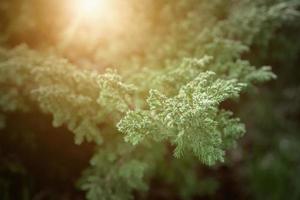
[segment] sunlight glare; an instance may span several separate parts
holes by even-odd
[[[110,13],[110,9],[111,11],[109,0],[77,0],[75,3],[75,14],[82,20],[97,20],[101,19],[102,20],[108,17]]]

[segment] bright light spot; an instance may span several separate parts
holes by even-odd
[[[78,0],[74,1],[74,14],[80,19],[78,20],[89,21],[102,20],[100,21],[106,20],[106,21],[110,18],[112,10],[112,7],[111,0]]]
[[[95,0],[90,0],[86,1],[83,1],[81,2],[82,10],[84,13],[88,13],[95,12],[95,10],[93,9],[95,9],[99,6],[103,6],[100,4],[103,4],[103,1]]]
[[[92,46],[98,42],[102,42],[110,39],[111,38],[118,38],[128,32],[128,28],[131,22],[131,11],[129,6],[128,1],[116,0],[65,0],[66,17],[69,23],[65,25],[65,30],[61,34],[62,43],[61,48],[63,49],[70,46],[74,43],[93,47]],[[91,45],[87,44],[90,40]]]

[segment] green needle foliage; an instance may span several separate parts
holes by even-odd
[[[0,129],[5,128],[6,114],[23,112],[28,113],[37,110],[44,114],[51,115],[53,127],[65,126],[74,136],[75,143],[91,142],[96,146],[89,166],[84,172],[78,183],[79,188],[86,191],[86,199],[121,200],[134,199],[133,191],[145,191],[151,178],[169,164],[165,159],[170,153],[175,155],[170,160],[179,159],[168,169],[172,175],[180,165],[191,178],[196,173],[193,166],[199,162],[205,165],[212,166],[225,161],[225,151],[234,147],[237,141],[245,132],[245,126],[229,109],[223,106],[224,102],[238,101],[240,94],[248,91],[258,83],[276,78],[269,66],[256,67],[243,57],[245,53],[250,54],[253,45],[264,48],[280,26],[294,19],[298,15],[295,1],[273,0],[266,1],[182,0],[167,0],[159,1],[145,0],[142,4],[136,0],[128,1],[125,11],[131,11],[128,18],[131,24],[120,34],[109,34],[102,36],[97,31],[97,27],[86,27],[88,33],[78,31],[72,38],[67,39],[59,34],[68,31],[62,19],[50,19],[36,9],[57,11],[59,16],[64,16],[62,10],[57,10],[55,3],[33,0],[16,0],[12,2],[5,0],[0,5],[0,15],[3,22],[0,27],[0,35],[2,46],[0,54]],[[185,181],[180,190],[183,197],[188,198],[198,193],[197,181]],[[43,33],[46,26],[55,32]],[[21,11],[16,13],[11,11],[15,8]]]
[[[182,157],[186,151],[190,150],[204,163],[208,165],[213,165],[217,161],[224,161],[224,148],[228,142],[232,142],[244,133],[244,126],[240,124],[238,119],[230,119],[230,113],[219,109],[219,104],[223,101],[231,97],[237,97],[244,84],[239,84],[235,79],[229,80],[222,80],[217,78],[214,72],[207,71],[199,74],[196,78],[187,84],[181,87],[179,94],[173,97],[169,98],[156,90],[150,90],[150,95],[147,100],[150,110],[129,111],[125,117],[121,120],[117,126],[120,131],[126,134],[125,139],[135,145],[141,142],[147,136],[157,141],[166,140],[176,145],[175,152],[175,157]]]

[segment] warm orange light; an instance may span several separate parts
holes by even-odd
[[[73,43],[81,43],[84,45],[86,45],[88,41],[92,41],[93,45],[96,41],[102,41],[108,38],[118,37],[128,30],[128,25],[131,21],[129,17],[131,13],[126,1],[118,0],[68,0],[66,6],[66,13],[67,17],[71,22],[64,27],[66,27],[61,36],[62,40],[60,49],[64,49],[69,46]]]
[[[111,9],[111,5],[110,0],[77,0],[75,1],[74,2],[74,14],[81,20],[85,20],[90,22],[92,21],[99,20],[104,21],[102,20],[107,20],[110,16]]]

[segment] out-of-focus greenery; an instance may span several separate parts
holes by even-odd
[[[0,5],[0,168],[0,197],[4,199],[60,198],[67,199],[84,198],[75,187],[84,191],[87,199],[121,200],[150,198],[181,199],[201,198],[227,198],[231,190],[226,182],[235,179],[246,185],[240,188],[240,197],[249,197],[261,199],[281,199],[290,195],[291,199],[299,199],[298,181],[295,177],[299,174],[299,158],[297,154],[299,122],[299,79],[296,67],[299,62],[299,11],[299,2],[291,0],[242,1],[228,0],[167,0],[157,1],[147,0],[113,1],[115,6],[109,15],[117,13],[116,22],[106,23],[102,20],[91,23],[78,21],[70,10],[74,2],[70,0],[1,0]],[[237,146],[236,142],[245,132],[245,124],[248,131],[243,144],[232,150],[225,164],[225,152]],[[260,90],[255,85],[270,80],[274,81]],[[159,195],[159,184],[165,185]],[[274,75],[269,65],[275,67]],[[236,112],[242,119],[235,116]]]
[[[245,142],[247,146],[247,151],[245,151],[245,161],[241,170],[251,184],[248,190],[258,199],[300,199],[300,183],[298,178],[300,174],[300,158],[299,154],[300,138],[300,77],[299,65],[300,61],[300,40],[299,36],[300,26],[299,21],[288,23],[278,30],[269,44],[263,51],[255,47],[257,54],[249,55],[253,61],[257,63],[266,63],[272,65],[274,70],[278,77],[276,81],[259,90],[254,92],[254,94],[242,107],[240,112],[242,117],[247,123],[247,127],[248,133]]]

